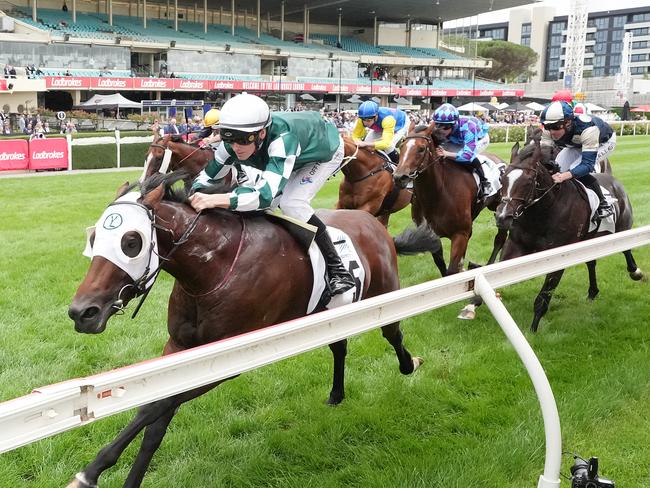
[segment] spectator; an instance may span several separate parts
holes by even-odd
[[[2,131],[2,135],[10,135],[12,134],[10,125],[10,121],[7,119],[5,119],[3,124]]]
[[[151,127],[151,131],[152,131],[154,137],[154,141],[156,141],[160,136],[161,138],[164,134],[164,129],[161,127],[159,119],[155,119]]]
[[[62,7],[62,11],[67,12],[68,10],[68,8],[65,0],[64,1]]]
[[[31,122],[24,127],[23,133],[27,135],[31,135],[33,132],[33,128]]]
[[[175,118],[171,118],[168,125],[165,127],[164,132],[166,134],[178,134],[181,132],[176,124],[176,120]]]
[[[50,132],[49,124],[46,120],[43,124],[43,132],[47,134],[48,133]]]
[[[65,74],[64,72],[64,76],[72,76],[72,75],[69,69],[66,69]]]

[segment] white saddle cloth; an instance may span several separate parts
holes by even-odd
[[[335,295],[327,305],[326,308],[331,309],[344,305],[355,302],[360,300],[364,288],[365,276],[365,270],[353,244],[349,236],[339,229],[331,227],[327,228],[331,239],[345,267],[353,276],[355,280],[355,287],[342,294]],[[312,264],[313,276],[313,288],[308,307],[307,313],[312,313],[318,304],[325,289],[327,277],[325,260],[314,240],[309,249],[309,256]]]
[[[505,164],[495,162],[481,153],[477,157],[481,163],[485,177],[491,186],[491,192],[485,197],[489,197],[497,193],[501,188],[501,183],[500,178],[505,168]],[[474,178],[478,187],[480,181],[477,174],[473,173]]]
[[[597,219],[593,219],[600,202],[600,201],[595,192],[578,181],[585,189],[588,197],[591,210],[589,232],[595,231],[598,227],[599,232],[615,233],[615,226],[617,218],[617,213],[616,211],[611,215],[600,221],[600,227],[597,226]],[[601,190],[607,202],[615,208],[614,204],[617,200],[607,189],[601,186]]]

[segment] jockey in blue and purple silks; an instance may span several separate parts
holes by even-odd
[[[447,157],[458,163],[470,167],[476,172],[480,179],[479,196],[491,194],[491,185],[485,178],[478,154],[489,146],[488,126],[478,118],[461,116],[456,108],[448,102],[438,107],[434,112],[433,119],[436,128],[440,130],[449,142],[462,148],[457,152],[450,152],[441,147],[437,147],[437,154],[441,157]]]

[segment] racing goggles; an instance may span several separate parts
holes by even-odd
[[[563,128],[564,128],[564,122],[563,120],[555,122],[543,124],[544,129],[549,130],[559,130]]]
[[[448,124],[436,123],[435,126],[436,129],[443,130],[451,130],[454,128],[455,124],[456,123],[450,124]]]
[[[222,128],[221,131],[221,138],[223,142],[230,144],[249,145],[255,142],[257,138],[257,132],[246,132],[234,129]]]

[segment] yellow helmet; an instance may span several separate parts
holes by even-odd
[[[211,127],[214,129],[218,128],[218,126],[220,119],[220,110],[213,108],[206,113],[204,117],[204,127]]]

